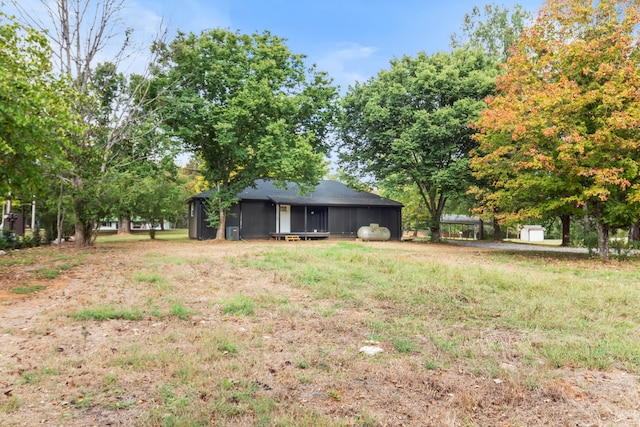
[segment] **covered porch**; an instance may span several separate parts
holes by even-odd
[[[320,240],[327,239],[331,236],[329,232],[274,232],[270,234],[270,238],[274,240],[296,241],[303,240]]]

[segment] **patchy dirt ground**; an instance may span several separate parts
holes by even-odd
[[[52,249],[60,254],[61,261],[46,261],[51,269],[75,259],[82,262],[52,279],[43,278],[41,252],[51,259],[50,248],[31,249],[32,262],[0,267],[0,426],[257,425],[506,426],[640,426],[640,384],[638,376],[622,371],[552,370],[540,383],[530,387],[520,379],[526,376],[526,365],[505,355],[502,372],[513,372],[513,378],[490,378],[476,374],[463,365],[425,371],[420,358],[410,355],[381,358],[364,357],[356,350],[365,343],[367,315],[393,309],[381,301],[376,306],[339,309],[313,300],[304,289],[290,286],[284,274],[245,268],[238,260],[276,245],[311,245],[315,242],[198,242],[142,241],[106,244],[82,252],[69,246]],[[414,259],[435,259],[452,264],[463,256],[467,263],[481,262],[483,249],[387,242],[381,245],[390,250],[398,249]],[[103,305],[161,313],[132,320],[83,321],[68,315],[84,309]],[[242,293],[273,307],[286,300],[278,310],[258,310],[250,317],[223,313],[221,303]],[[42,291],[17,295],[12,288],[42,285]],[[250,410],[242,406],[243,391],[251,389]],[[276,403],[278,409],[259,407],[260,398]],[[508,343],[508,331],[488,331]],[[178,302],[189,309],[188,316],[180,316]]]

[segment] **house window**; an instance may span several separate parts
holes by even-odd
[[[196,204],[192,203],[190,205],[190,216],[193,217],[195,216],[195,205]]]

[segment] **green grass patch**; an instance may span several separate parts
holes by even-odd
[[[227,301],[222,304],[222,308],[223,314],[232,315],[253,315],[255,310],[255,301],[248,297],[242,295],[238,295]]]
[[[11,292],[17,294],[29,294],[37,292],[42,290],[46,287],[42,285],[33,285],[29,286],[15,287],[11,289]]]
[[[46,377],[55,376],[59,375],[59,370],[55,368],[44,367],[39,370],[27,371],[23,371],[20,375],[19,384],[27,384],[31,385],[38,384]]]
[[[119,356],[114,358],[110,360],[109,365],[124,368],[129,368],[146,369],[146,359],[138,354],[133,354],[131,355]]]
[[[65,263],[59,266],[59,270],[63,271],[67,271],[77,266],[82,265],[78,262],[71,262],[69,263]]]
[[[197,399],[191,391],[182,389],[175,385],[176,384],[164,384],[159,386],[154,399],[157,403],[148,415],[148,419],[144,420],[144,425],[170,426],[207,425],[207,418],[202,412],[193,402]]]
[[[39,374],[38,376],[37,372],[23,371],[20,376],[21,378],[21,382],[24,384],[33,384],[37,383],[39,379]]]
[[[172,288],[171,282],[166,279],[161,275],[157,273],[143,272],[136,272],[132,277],[133,280],[137,282],[153,284],[154,289],[158,291],[164,291]]]
[[[150,240],[149,230],[132,230],[131,234],[123,235],[118,235],[116,231],[110,230],[108,231],[100,231],[96,239],[96,243],[109,243],[132,242]],[[155,236],[156,240],[165,240],[189,242],[188,231],[187,229],[177,229],[173,230],[164,230],[166,231],[156,230]]]
[[[368,322],[370,333],[364,338],[378,341],[391,339],[399,353],[413,351],[413,343],[392,338],[414,332],[430,338],[429,344],[447,364],[462,358],[468,359],[481,355],[489,359],[498,358],[503,350],[492,347],[492,343],[483,338],[483,331],[501,329],[523,336],[515,350],[525,359],[542,358],[554,366],[571,366],[602,369],[618,366],[636,372],[640,372],[640,298],[640,269],[601,269],[585,268],[585,263],[597,262],[583,257],[559,255],[556,259],[547,254],[488,254],[488,261],[471,265],[424,260],[408,261],[412,255],[360,243],[340,242],[331,246],[307,248],[279,248],[248,257],[243,262],[245,266],[286,274],[292,285],[308,289],[316,299],[358,307],[367,307],[373,300],[394,308],[392,313],[403,313],[406,319],[376,317]],[[423,325],[438,323],[438,331],[428,332]],[[532,345],[527,336],[536,334],[536,344]],[[492,360],[478,360],[480,365],[492,365]]]
[[[25,265],[32,265],[36,258],[36,253],[26,253],[23,251],[18,252],[12,251],[0,258],[0,267],[6,266]]]
[[[429,371],[432,370],[437,370],[440,368],[437,362],[433,360],[428,359],[424,361],[424,368]]]
[[[62,270],[55,268],[54,268],[45,267],[38,269],[36,273],[36,277],[42,279],[52,279],[56,277],[62,273]]]
[[[415,344],[410,340],[406,338],[402,337],[398,337],[393,339],[393,344],[396,350],[401,353],[408,353],[414,351],[415,351]]]
[[[60,274],[60,272],[65,271],[82,264],[87,253],[84,251],[77,252],[72,255],[66,253],[62,253],[55,249],[47,247],[40,247],[40,248],[27,251],[13,251],[0,258],[0,274],[2,274],[2,267],[8,267],[18,265],[43,265],[36,271],[36,275],[41,278],[53,278]]]
[[[232,342],[228,341],[223,341],[218,344],[218,350],[224,354],[237,354],[238,350],[236,344]]]
[[[41,368],[41,375],[46,376],[56,376],[60,373],[58,369],[49,367],[45,367]]]
[[[70,404],[74,407],[82,409],[90,409],[93,405],[93,400],[95,396],[95,392],[87,392],[76,397],[70,400]]]
[[[82,265],[82,261],[72,261],[49,267],[42,267],[37,270],[35,276],[40,279],[46,279],[50,280],[55,278],[64,272],[69,270],[77,266]],[[66,256],[59,256],[48,262],[52,264],[57,263],[61,261],[65,261],[69,258]]]
[[[191,315],[195,313],[186,307],[180,302],[174,302],[171,307],[169,314],[173,316],[177,317],[182,320],[188,320]]]
[[[156,283],[165,282],[165,279],[160,275],[156,273],[138,272],[137,272],[132,277],[134,281],[149,283]]]
[[[9,396],[9,397],[0,402],[0,411],[9,414],[14,413],[18,411],[22,405],[18,398],[14,396]]]
[[[89,320],[102,321],[114,319],[135,320],[139,320],[143,318],[144,314],[141,310],[135,309],[116,308],[116,307],[109,305],[108,305],[84,309],[70,314],[69,316],[77,320]]]

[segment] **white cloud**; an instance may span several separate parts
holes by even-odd
[[[96,56],[92,64],[93,68],[100,62],[113,62],[122,48],[125,38],[126,29],[133,29],[130,47],[125,51],[126,59],[121,63],[120,71],[139,73],[143,72],[150,59],[150,44],[160,31],[162,20],[160,16],[134,2],[129,4],[125,2],[121,10],[114,16],[104,34],[104,44]],[[32,26],[38,30],[49,33],[52,38],[56,38],[56,33],[54,21],[56,11],[56,5],[45,0],[20,0],[16,8],[13,2],[8,3],[3,9],[5,13],[16,16],[17,20],[28,26]],[[95,14],[100,12],[101,5],[98,1],[88,0],[89,6],[86,13],[83,25],[84,32],[80,38],[82,43],[86,43],[86,36]],[[56,48],[52,45],[54,52],[58,52]],[[97,30],[93,28],[94,35]],[[69,7],[74,7],[72,2]]]
[[[174,38],[178,30],[197,33],[204,29],[220,27],[224,28],[231,27],[227,2],[224,0],[216,2],[215,6],[197,0],[184,0],[177,2],[170,2],[150,0],[124,1],[122,9],[118,12],[107,31],[112,37],[96,57],[93,66],[101,62],[114,61],[123,44],[126,30],[131,28],[130,45],[126,52],[126,58],[120,65],[120,71],[127,73],[143,73],[151,57],[149,45],[166,29],[168,42]],[[39,30],[47,30],[53,33],[52,19],[47,12],[47,7],[56,8],[49,0],[16,0],[17,9],[10,0],[2,9],[6,14],[17,16],[19,21],[29,24],[35,23]],[[101,2],[96,0],[86,0],[89,4],[88,19],[92,18],[93,13],[100,7]],[[20,19],[24,12],[26,19]]]
[[[166,1],[158,2],[147,0],[148,5],[146,9],[151,9],[157,14],[164,17],[164,23],[171,29],[170,36],[173,37],[178,30],[184,32],[192,32],[197,35],[203,30],[215,28],[231,28],[231,21],[229,7],[229,1],[223,0],[219,0],[215,2],[205,2],[197,0]]]
[[[364,46],[354,43],[347,43],[341,45],[335,50],[327,52],[319,57],[316,62],[318,69],[329,73],[334,79],[334,83],[340,86],[341,91],[345,91],[349,85],[353,85],[356,81],[363,82],[367,80],[375,74],[378,70],[377,66],[371,66],[371,64],[376,62],[375,54],[378,50],[376,47]]]
[[[131,6],[126,6],[123,10],[123,20],[127,27],[133,28],[142,35],[145,39],[149,39],[157,34],[158,30],[161,26],[169,24],[168,21],[155,11],[150,10],[135,2],[131,2]]]

